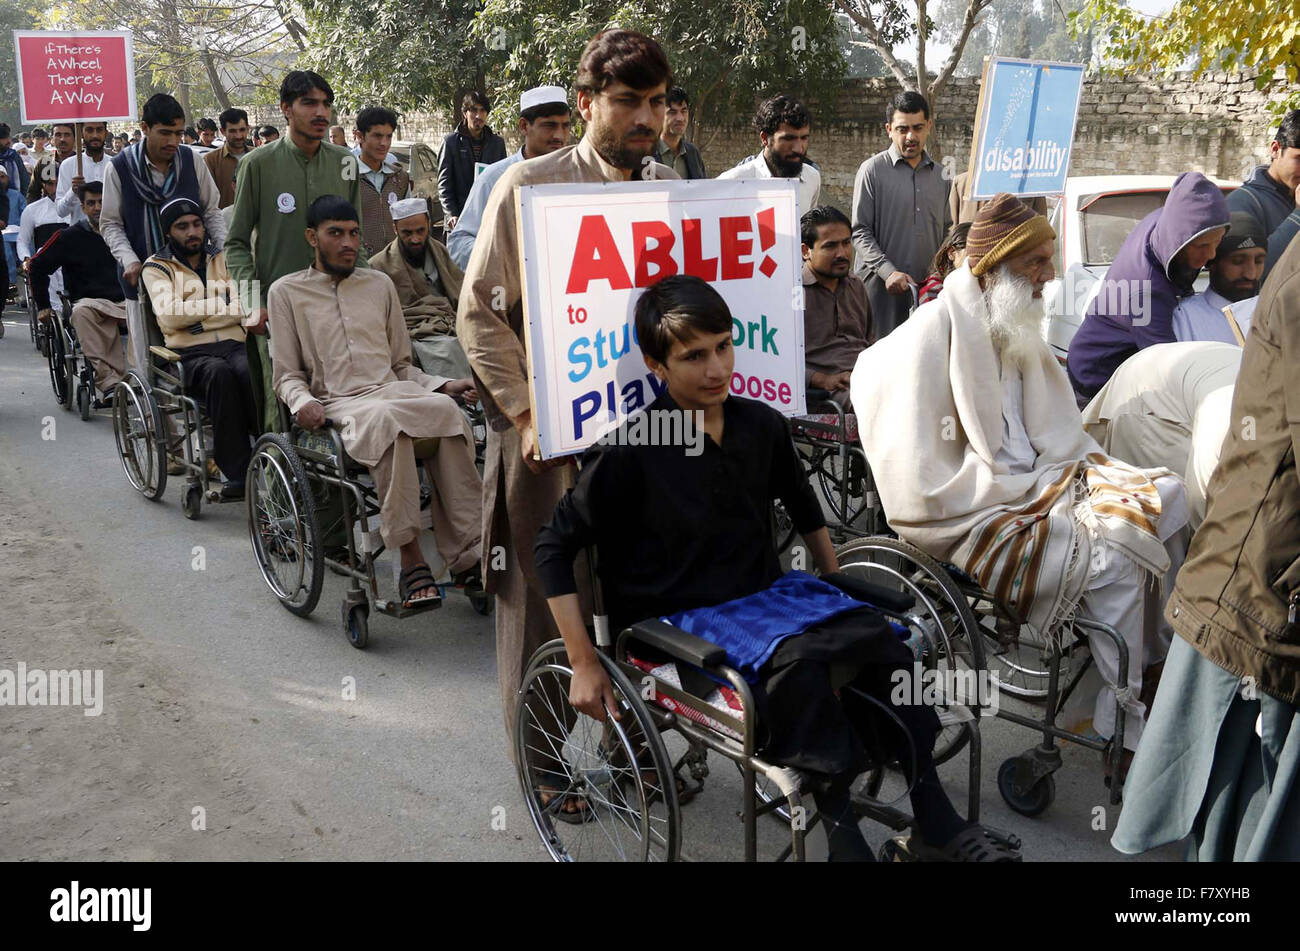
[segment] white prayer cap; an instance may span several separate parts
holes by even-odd
[[[536,87],[522,92],[520,100],[520,113],[536,106],[555,103],[567,104],[567,93],[564,88],[552,85]]]
[[[424,198],[413,197],[408,199],[392,201],[390,205],[390,211],[394,221],[400,220],[420,214],[428,214],[428,205]]]

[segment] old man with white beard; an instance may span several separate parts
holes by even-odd
[[[852,374],[850,391],[862,438],[890,525],[902,537],[933,556],[962,568],[1041,635],[1055,630],[1078,613],[1113,626],[1129,645],[1128,683],[1118,684],[1118,655],[1112,643],[1094,635],[1089,644],[1105,685],[1095,703],[1094,728],[1105,739],[1114,735],[1117,700],[1127,713],[1123,742],[1128,751],[1136,749],[1170,633],[1147,594],[1154,581],[1177,572],[1165,544],[1187,520],[1182,483],[1166,469],[1141,470],[1108,457],[1084,431],[1068,377],[1041,337],[1044,283],[1053,278],[1054,230],[1011,194],[1001,194],[979,211],[967,237],[967,262],[944,281],[944,294],[922,307],[895,332],[861,354]],[[1144,692],[1143,669],[1153,667]]]

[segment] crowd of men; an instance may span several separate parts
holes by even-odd
[[[497,599],[496,650],[504,722],[513,732],[521,680],[533,652],[559,633],[571,655],[573,709],[602,720],[614,697],[587,635],[592,593],[573,559],[596,543],[601,584],[621,620],[767,605],[776,592],[803,605],[799,629],[770,631],[770,651],[750,658],[773,711],[771,756],[825,774],[815,797],[835,858],[871,857],[849,810],[848,785],[882,727],[841,686],[886,702],[882,684],[912,659],[870,608],[845,609],[825,521],[779,415],[729,394],[731,316],[719,294],[698,278],[670,277],[644,292],[634,315],[643,355],[666,389],[651,409],[699,411],[712,446],[699,460],[649,455],[627,445],[593,447],[579,471],[562,459],[540,461],[531,412],[515,187],[529,184],[708,177],[702,151],[688,139],[692,104],[656,41],[635,31],[604,30],[586,46],[572,87],[536,86],[519,97],[516,152],[487,123],[491,103],[480,91],[463,96],[458,127],[443,140],[436,195],[419,196],[392,147],[401,116],[379,104],[357,112],[350,147],[325,77],[291,71],[279,89],[285,137],[234,107],[192,126],[170,95],[151,96],[129,137],[86,121],[77,155],[70,125],[34,130],[20,151],[0,125],[0,223],[22,216],[19,254],[43,321],[61,290],[105,406],[127,369],[120,328],[140,296],[208,408],[226,497],[241,497],[253,438],[280,427],[280,404],[307,430],[345,417],[344,446],[375,478],[384,542],[401,557],[400,599],[408,608],[436,604],[439,587],[420,546],[419,465],[429,473],[437,550],[458,585],[482,580]],[[1300,857],[1300,652],[1296,613],[1300,598],[1300,490],[1291,440],[1300,411],[1295,372],[1300,336],[1287,322],[1300,289],[1300,111],[1282,121],[1266,164],[1229,195],[1196,171],[1177,177],[1164,204],[1135,227],[1102,283],[1141,287],[1141,294],[1094,296],[1063,367],[1042,340],[1044,287],[1053,279],[1056,238],[1043,198],[971,201],[966,176],[950,182],[925,146],[932,131],[930,103],[912,90],[894,96],[881,120],[881,150],[860,163],[848,210],[823,203],[809,107],[785,94],[767,99],[753,116],[758,149],[718,179],[795,179],[802,227],[806,384],[853,413],[892,530],[927,552],[964,570],[1034,629],[1051,633],[1078,616],[1105,622],[1123,635],[1129,660],[1125,684],[1115,644],[1089,638],[1102,682],[1091,726],[1109,741],[1122,708],[1126,800],[1115,847],[1134,853],[1190,834],[1201,857]],[[929,759],[938,721],[913,711],[885,747],[918,754],[907,761],[920,852],[957,860],[1018,860],[1014,848],[953,811]],[[774,497],[786,503],[823,579],[783,577],[765,519]],[[586,821],[593,805],[557,782],[545,795],[565,821]],[[463,407],[479,405],[489,424],[481,479]],[[1201,772],[1171,786],[1179,758],[1194,760]],[[1240,765],[1262,743],[1264,771]],[[331,558],[347,556],[343,539],[325,539]],[[1236,688],[1243,676],[1260,687],[1247,698]],[[640,492],[639,517],[619,501]],[[575,110],[586,133],[570,143]]]

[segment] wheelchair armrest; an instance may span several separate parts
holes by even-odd
[[[657,619],[649,619],[631,625],[624,633],[625,637],[662,651],[697,667],[706,668],[716,666],[725,660],[726,653],[724,649],[692,634]]]
[[[809,404],[827,402],[831,401],[831,396],[829,391],[824,389],[809,387],[806,392],[806,399]]]
[[[913,596],[885,588],[843,572],[836,572],[820,576],[822,580],[831,584],[849,596],[869,603],[876,607],[900,613],[914,606],[915,600]]]
[[[170,363],[181,363],[181,357],[173,350],[161,345],[152,345],[148,348],[150,353]]]

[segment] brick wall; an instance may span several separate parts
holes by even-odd
[[[1164,77],[1141,76],[1093,78],[1084,83],[1071,174],[1175,174],[1189,169],[1231,180],[1240,180],[1251,166],[1267,159],[1267,145],[1277,121],[1268,112],[1268,104],[1283,99],[1289,91],[1283,78],[1276,78],[1262,91],[1256,91],[1251,75],[1219,72],[1193,82],[1188,73]],[[897,87],[891,79],[858,79],[846,81],[836,101],[832,119],[818,122],[816,107],[810,153],[822,170],[823,198],[848,211],[855,172],[864,159],[889,145],[883,131],[885,106]],[[936,122],[930,145],[935,157],[951,155],[960,172],[968,161],[979,88],[979,77],[958,77],[951,80],[935,110]],[[711,175],[758,151],[759,143],[745,116],[731,124],[698,128],[694,135]],[[398,138],[424,141],[436,147],[453,125],[446,117],[429,113],[406,113]],[[251,122],[284,125],[277,106],[249,108]],[[517,134],[512,128],[504,133],[511,148],[518,148]],[[353,115],[340,115],[338,120],[349,128]]]

